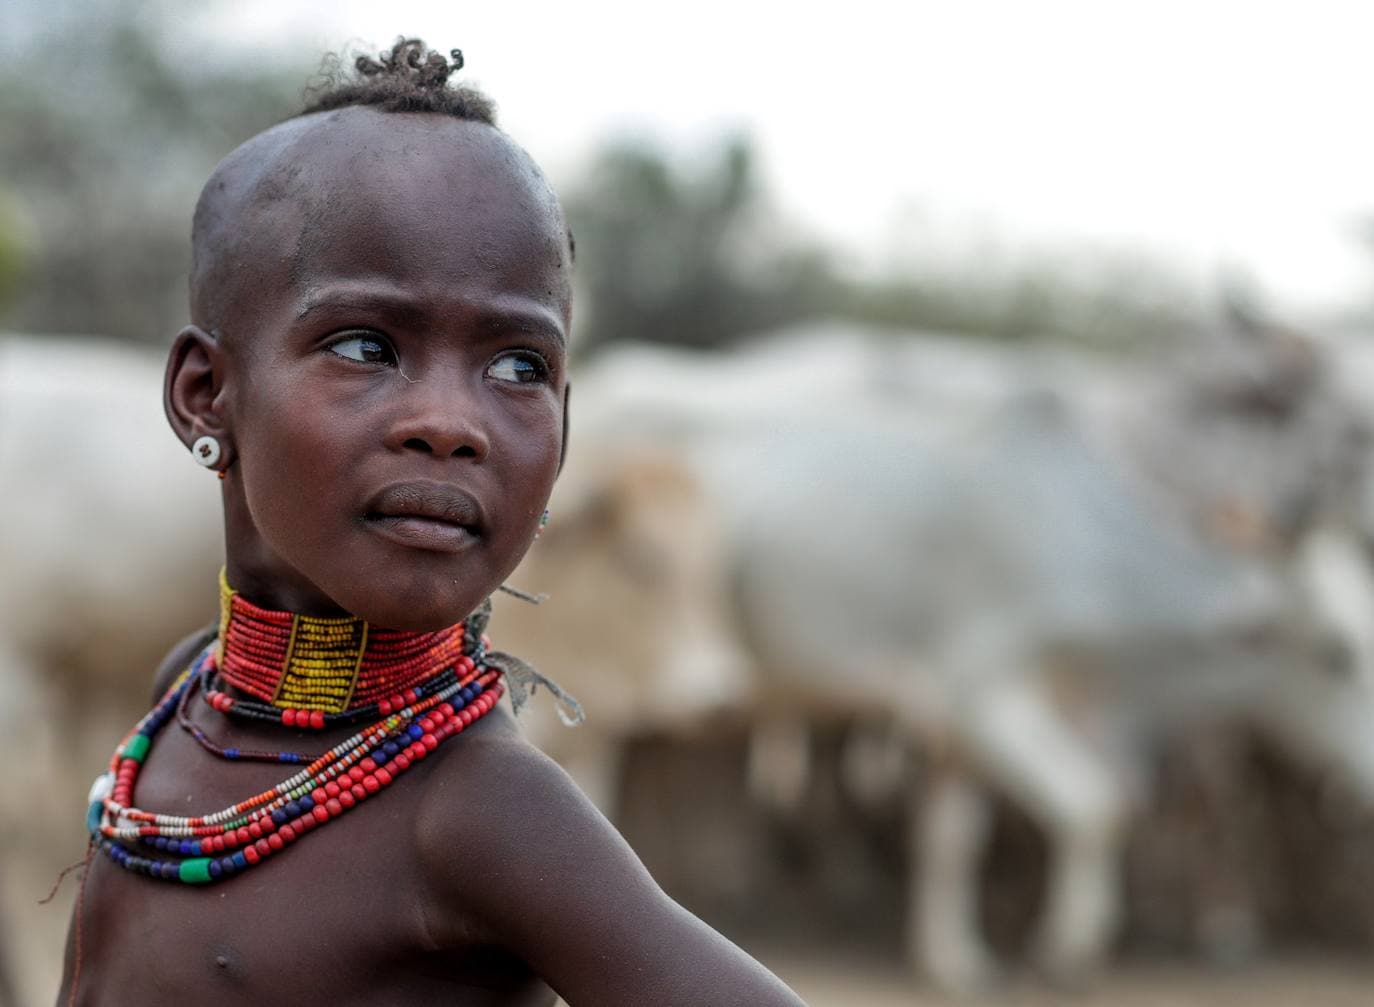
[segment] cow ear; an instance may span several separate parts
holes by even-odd
[[[583,496],[570,513],[561,507],[559,513],[560,525],[564,525],[565,514],[575,523],[584,536],[600,538],[615,533],[624,521],[625,503],[619,487],[613,483],[602,483]]]
[[[591,472],[584,464],[574,474],[576,478],[571,482],[560,483],[553,505],[557,511],[556,527],[544,536],[546,543],[549,539],[562,540],[565,536],[583,541],[600,540],[613,536],[622,527],[627,511],[626,489],[614,473],[614,468],[593,465]]]
[[[219,442],[221,452],[220,461],[213,467],[226,470],[235,458],[232,437],[225,415],[223,391],[226,363],[223,348],[215,337],[196,326],[188,326],[179,332],[169,354],[164,383],[164,409],[172,429],[188,450],[200,437],[211,436]]]
[[[622,508],[671,506],[700,496],[700,485],[680,461],[661,452],[653,451],[629,457],[620,464],[610,482]]]

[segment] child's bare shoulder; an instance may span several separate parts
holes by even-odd
[[[525,738],[507,710],[499,707],[450,745],[436,753],[440,763],[427,786],[417,821],[422,855],[433,858],[433,867],[441,872],[450,869],[456,844],[462,846],[466,869],[453,872],[466,882],[485,888],[486,882],[472,873],[475,867],[517,866],[526,851],[540,850],[541,858],[553,852],[545,847],[566,848],[567,842],[607,844],[633,857],[617,832],[591,803],[562,768]]]
[[[432,903],[427,908],[436,926],[456,917],[476,924],[484,938],[521,957],[570,1003],[596,1003],[604,1007],[653,1003],[664,1005],[798,1005],[802,1002],[768,971],[664,894],[620,835],[559,766],[523,738],[508,714],[499,708],[453,745],[427,784],[416,821],[421,864]]]
[[[532,912],[553,920],[548,903],[576,904],[583,902],[582,888],[592,876],[666,899],[616,830],[591,803],[559,765],[524,738],[510,714],[502,706],[429,757],[439,763],[426,779],[415,822],[420,864],[433,899],[431,929],[440,934],[459,922],[463,929],[523,953],[521,931]]]

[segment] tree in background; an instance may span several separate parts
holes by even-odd
[[[201,46],[178,45],[157,20],[168,16],[163,4],[83,6],[64,21],[22,2],[8,16],[15,20],[27,9],[26,44],[0,60],[0,251],[0,321],[8,328],[39,332],[78,332],[167,342],[185,320],[190,218],[198,189],[220,158],[239,142],[292,111],[310,66],[286,67]]]
[[[967,258],[936,267],[893,262],[876,275],[847,273],[820,244],[796,236],[767,203],[748,140],[733,136],[707,157],[681,167],[649,143],[621,140],[605,146],[567,198],[567,210],[577,243],[577,276],[590,308],[579,312],[578,351],[626,338],[699,347],[725,346],[745,335],[801,321],[831,317],[904,330],[925,330],[1008,339],[1051,337],[1111,348],[1158,344],[1194,332],[1205,319],[1196,295],[1156,263],[1120,255],[992,262]]]
[[[777,222],[771,219],[761,193],[753,150],[743,137],[732,137],[693,171],[676,169],[665,154],[640,141],[611,141],[594,158],[565,200],[577,247],[577,280],[590,305],[579,319],[579,350],[605,342],[634,339],[701,347],[719,346],[750,332],[780,326],[824,311],[834,284],[830,263],[817,251],[776,237]]]
[[[4,186],[0,183],[0,317],[4,316],[17,299],[25,273],[25,242],[22,226],[12,198],[8,194]]]
[[[1358,226],[1359,235],[1362,239],[1364,247],[1371,257],[1371,264],[1374,264],[1374,214],[1364,218]],[[1367,300],[1365,314],[1366,318],[1374,318],[1374,282],[1370,282],[1366,291]]]

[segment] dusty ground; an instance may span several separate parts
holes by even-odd
[[[1029,980],[1013,981],[1004,989],[980,998],[962,999],[944,997],[918,987],[894,963],[879,961],[825,961],[784,952],[776,956],[763,953],[763,959],[813,1007],[990,1007],[997,1004],[1018,1007],[1298,1007],[1368,1007],[1374,1003],[1374,962],[1340,961],[1267,963],[1247,970],[1227,973],[1208,973],[1199,969],[1155,966],[1119,967],[1089,989],[1071,993],[1052,990]]]

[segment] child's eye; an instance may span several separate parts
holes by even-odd
[[[529,352],[503,354],[489,364],[486,372],[488,376],[500,381],[519,383],[526,383],[547,380],[549,375],[549,368],[546,362],[536,354]]]
[[[386,341],[378,336],[360,334],[346,337],[331,344],[327,347],[333,353],[358,362],[392,364],[396,362],[394,351]]]

